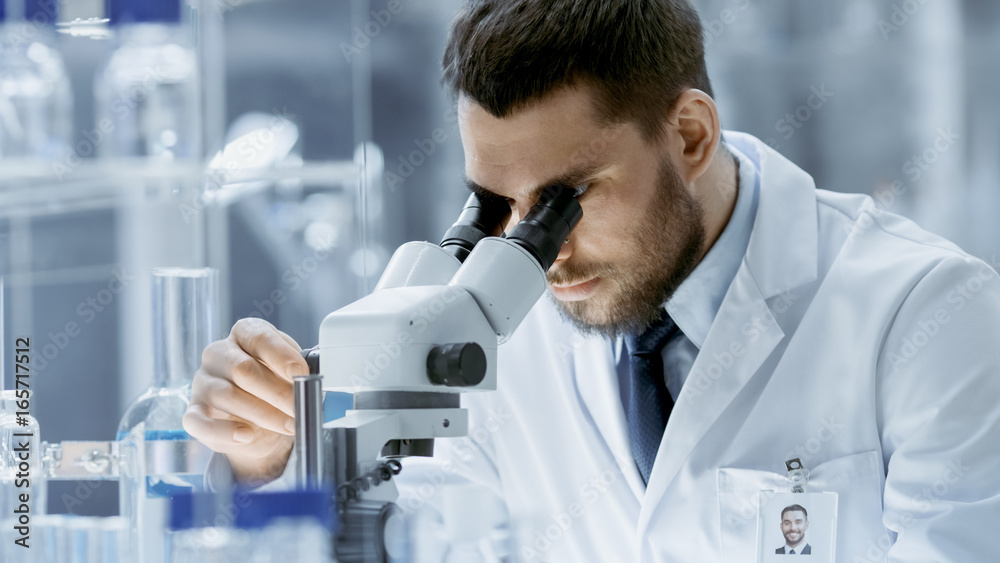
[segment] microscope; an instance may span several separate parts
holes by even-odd
[[[398,248],[371,294],[328,315],[321,323],[317,347],[302,351],[312,374],[294,378],[296,418],[294,469],[299,488],[335,487],[334,495],[342,526],[335,540],[337,561],[393,562],[393,548],[386,546],[400,512],[394,502],[399,495],[392,478],[402,469],[398,459],[407,456],[433,456],[434,438],[459,438],[468,434],[468,412],[460,406],[460,392],[496,391],[497,347],[508,339],[544,292],[548,268],[553,264],[564,241],[582,217],[577,188],[556,185],[548,187],[526,216],[507,233],[492,237],[510,211],[505,199],[470,196],[457,222],[447,231],[440,245],[413,241]],[[353,392],[355,408],[339,419],[323,424],[322,391]]]

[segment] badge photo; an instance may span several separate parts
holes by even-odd
[[[812,563],[835,563],[837,505],[837,493],[786,493],[771,491],[760,491],[758,511],[758,563],[788,562],[789,556],[806,556]]]

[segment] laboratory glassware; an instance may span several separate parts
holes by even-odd
[[[72,97],[63,59],[56,46],[56,10],[60,3],[43,0],[23,0],[0,5],[0,158],[20,157],[53,159],[63,157],[65,152],[70,150]],[[15,15],[13,7],[23,9],[21,13]]]
[[[151,387],[127,408],[119,426],[117,437],[120,442],[120,514],[130,522],[130,549],[134,557],[148,563],[164,561],[166,521],[170,497],[180,493],[202,489],[204,464],[209,451],[184,431],[182,421],[189,399],[191,381],[200,364],[202,350],[214,339],[217,328],[217,271],[213,269],[160,268],[153,271],[153,379]]]
[[[112,0],[108,3],[110,22],[120,43],[95,78],[96,124],[106,140],[98,145],[101,157],[150,157],[163,160],[194,158],[200,156],[199,109],[199,93],[197,85],[197,56],[191,47],[190,28],[181,25],[182,2],[178,0]]]

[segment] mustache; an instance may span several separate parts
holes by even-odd
[[[572,285],[584,282],[597,277],[605,277],[610,270],[609,266],[602,264],[564,264],[557,269],[550,269],[546,276],[549,283],[555,285]]]

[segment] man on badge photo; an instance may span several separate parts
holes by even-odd
[[[781,513],[781,520],[780,527],[786,543],[775,550],[775,554],[790,554],[811,555],[811,546],[805,542],[805,534],[809,527],[808,514],[807,509],[797,503],[784,508]]]

